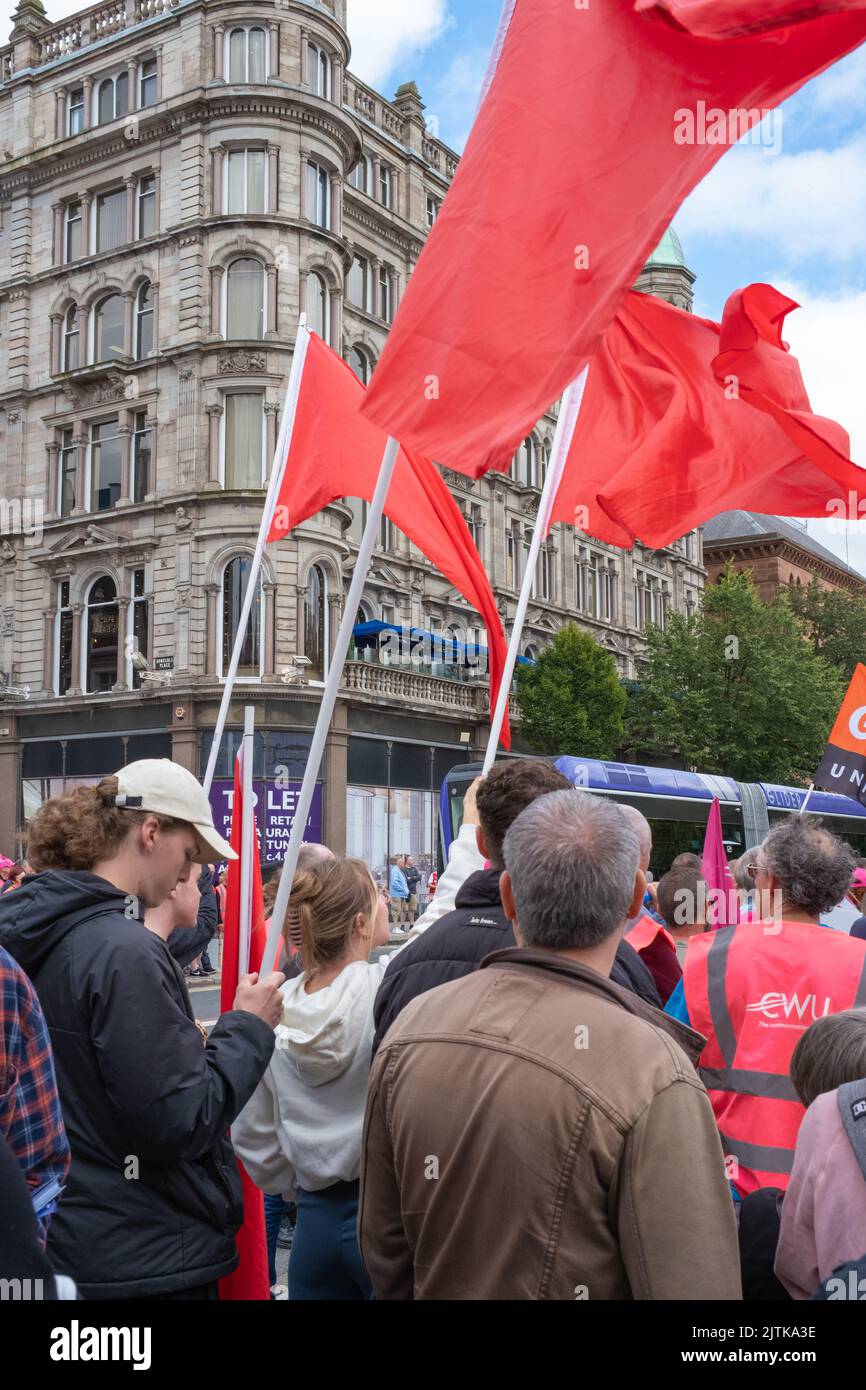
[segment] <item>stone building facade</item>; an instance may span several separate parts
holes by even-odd
[[[111,0],[50,24],[38,0],[20,0],[9,45],[0,50],[0,531],[0,846],[10,852],[23,822],[40,800],[75,779],[95,779],[136,756],[171,756],[200,775],[205,765],[241,596],[257,531],[299,313],[367,379],[455,169],[458,156],[427,131],[419,91],[409,82],[389,101],[351,75],[344,0]],[[322,834],[373,861],[397,847],[423,855],[433,845],[436,795],[445,770],[483,745],[487,690],[449,670],[395,669],[358,650],[348,666],[323,769]],[[256,771],[266,793],[299,777],[363,521],[362,505],[334,504],[268,552],[218,778],[229,778],[246,702],[256,707]],[[623,676],[634,675],[646,624],[698,603],[704,577],[699,533],[662,552],[620,553],[560,526],[542,555],[525,638],[529,656],[575,615],[613,652]],[[507,629],[513,613],[556,417],[551,413],[520,449],[510,478],[448,478],[490,573]],[[403,536],[384,523],[359,617],[481,637],[477,618]],[[640,287],[689,303],[691,276],[671,241],[648,267]],[[275,798],[272,858],[292,805]]]

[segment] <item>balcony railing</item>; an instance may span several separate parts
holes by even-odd
[[[431,676],[371,662],[347,661],[343,674],[343,691],[349,694],[369,697],[371,701],[381,705],[422,705],[450,713],[483,719],[489,712],[489,694],[486,682],[473,684]],[[512,698],[509,703],[510,717],[515,721],[519,719],[519,706]]]

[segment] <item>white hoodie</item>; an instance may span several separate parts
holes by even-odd
[[[339,1181],[355,1181],[360,1175],[361,1143],[374,1029],[372,1007],[390,956],[373,963],[357,961],[346,967],[329,986],[310,995],[304,991],[304,974],[283,984],[283,1016],[276,1030],[276,1046],[270,1065],[254,1094],[232,1126],[230,1138],[252,1181],[265,1192],[292,1199],[298,1187],[308,1191],[319,1191]]]

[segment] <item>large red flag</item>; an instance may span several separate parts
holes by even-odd
[[[351,368],[315,334],[310,334],[289,454],[268,540],[273,542],[336,499],[346,496],[372,500],[388,436],[360,415],[365,389]],[[385,506],[385,514],[401,529],[480,614],[487,630],[490,671],[491,709],[495,705],[507,650],[503,627],[487,574],[466,524],[440,473],[430,461],[400,450]],[[507,717],[500,737],[505,749],[511,745]]]
[[[242,750],[236,761],[230,844],[240,857],[229,863],[224,921],[224,931],[221,967],[221,1011],[231,1010],[240,975],[259,969],[266,940],[261,873],[255,824],[253,828],[253,860],[252,903],[249,963],[240,961],[241,932],[240,907],[242,868],[247,853],[242,841],[243,803]],[[236,1158],[243,1190],[244,1222],[236,1236],[239,1263],[235,1270],[220,1281],[220,1299],[232,1301],[269,1300],[270,1295],[263,1193],[252,1183],[240,1159]]]
[[[626,0],[515,0],[494,74],[451,188],[410,281],[368,392],[364,413],[410,448],[473,476],[508,464],[517,446],[597,349],[620,303],[682,202],[732,143],[802,84],[866,39],[866,0],[831,5],[802,0],[671,0],[657,6]]]
[[[827,517],[834,501],[866,485],[866,474],[848,459],[848,436],[839,425],[812,414],[798,363],[780,339],[783,317],[796,305],[770,286],[757,284],[730,296],[721,326],[648,295],[630,292],[590,366],[582,408],[552,516],[609,543],[629,548],[635,539],[660,549],[722,511],[740,508],[773,514]]]

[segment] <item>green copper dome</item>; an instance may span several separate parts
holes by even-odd
[[[685,260],[682,246],[678,236],[671,225],[664,234],[657,248],[650,256],[647,261],[647,266],[676,266],[685,267]]]

